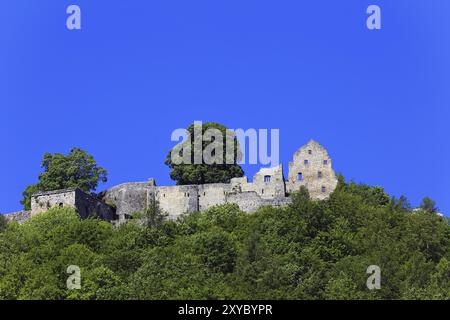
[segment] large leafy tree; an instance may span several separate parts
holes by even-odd
[[[221,150],[212,150],[211,145],[216,141],[214,136],[203,140],[201,150],[196,150],[200,148],[195,148],[195,142],[199,138],[200,130],[195,130],[195,124],[191,124],[187,129],[187,135],[189,138],[181,142],[183,149],[180,148],[180,154],[182,149],[190,154],[188,163],[184,162],[180,164],[174,163],[172,159],[173,152],[179,152],[174,149],[170,150],[167,156],[166,164],[171,168],[170,177],[180,185],[214,183],[228,183],[233,178],[238,177],[242,177],[244,173],[242,169],[237,163],[241,158],[242,154],[235,134],[224,126],[220,124],[212,122],[202,124],[201,132],[202,136],[200,139],[207,136],[207,131],[212,132],[212,130],[220,131],[222,138]],[[212,151],[212,156],[221,159],[220,163],[212,163],[208,164],[203,157],[201,164],[196,164],[195,157],[202,157],[203,153],[209,150]],[[227,161],[227,142],[229,146],[229,150],[233,150],[232,159]]]
[[[80,148],[74,148],[66,155],[59,153],[52,154],[48,153],[44,154],[41,166],[45,171],[39,175],[39,182],[26,188],[23,193],[23,199],[21,202],[24,206],[24,210],[29,210],[31,206],[31,197],[33,193],[72,188],[79,188],[86,192],[92,192],[96,190],[98,183],[107,181],[107,171],[103,168],[98,166],[94,158],[85,151]]]

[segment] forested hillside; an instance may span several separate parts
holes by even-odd
[[[286,208],[265,207],[252,214],[242,213],[236,205],[224,205],[211,208],[206,212],[187,215],[176,221],[162,221],[157,216],[143,223],[139,219],[116,228],[107,222],[90,219],[81,221],[72,209],[55,209],[31,219],[22,225],[16,223],[0,224],[0,299],[450,299],[450,227],[447,219],[437,215],[432,200],[425,199],[420,210],[411,210],[405,198],[390,198],[382,188],[346,183],[341,180],[338,187],[328,201],[310,201],[305,189],[295,194],[293,204]],[[371,264],[381,267],[381,290],[370,290],[366,287],[367,269]],[[66,286],[68,265],[75,265],[81,268],[81,290],[68,290]]]

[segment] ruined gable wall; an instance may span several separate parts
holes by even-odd
[[[293,162],[289,162],[288,192],[298,191],[301,186],[305,186],[313,199],[327,199],[337,186],[337,179],[331,165],[331,160],[325,148],[324,148],[314,141],[310,141],[309,143],[298,150],[294,155]],[[301,182],[298,177],[299,172],[303,175]],[[308,162],[304,163],[306,159]]]

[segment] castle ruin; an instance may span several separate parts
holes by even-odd
[[[154,178],[146,182],[138,182],[126,183],[115,186],[101,193],[102,201],[77,189],[39,193],[32,196],[32,204],[31,217],[54,207],[74,207],[82,219],[92,216],[105,220],[122,222],[132,217],[133,213],[144,211],[154,199],[158,202],[161,209],[168,213],[170,219],[175,219],[183,214],[198,211],[202,212],[213,206],[228,203],[237,204],[244,212],[252,212],[263,206],[269,205],[276,207],[287,206],[291,201],[289,194],[299,190],[303,186],[307,188],[312,199],[322,200],[328,198],[337,186],[337,179],[332,167],[331,159],[325,148],[315,141],[311,140],[294,154],[293,161],[289,163],[288,181],[284,179],[282,165],[272,168],[264,168],[254,175],[252,183],[245,177],[231,179],[230,183],[219,183],[196,185],[157,186]]]

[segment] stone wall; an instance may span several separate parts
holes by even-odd
[[[110,221],[116,219],[114,209],[110,206],[77,188],[73,189],[63,190],[40,193],[33,195],[31,201],[31,206],[32,208],[30,216],[34,216],[55,207],[67,207],[75,209],[82,219],[85,219],[91,216]]]
[[[260,196],[255,192],[252,191],[250,192],[232,193],[227,196],[226,203],[232,203],[237,204],[241,210],[250,213],[255,211],[259,208],[263,206],[283,207],[291,203],[291,199],[287,197],[283,197],[271,199],[265,199]]]
[[[55,191],[40,193],[33,195],[31,199],[31,216],[34,216],[40,213],[45,212],[54,207],[68,207],[76,209],[76,198],[75,189],[70,189],[68,190],[63,190]]]
[[[231,184],[219,183],[217,184],[212,184],[198,185],[199,189],[198,193],[199,197],[199,211],[204,211],[213,206],[226,203],[226,198],[227,194],[231,192]]]
[[[159,202],[160,208],[169,214],[169,219],[176,219],[180,215],[184,213],[188,213],[198,211],[198,186],[194,185],[184,185],[182,186],[166,186],[156,187],[155,199]]]
[[[265,199],[270,199],[282,197],[285,197],[286,193],[285,186],[285,181],[284,181],[282,165],[277,166],[279,167],[269,168],[264,168],[254,175],[253,180],[253,188],[256,193],[260,196]]]
[[[197,211],[204,211],[213,206],[228,203],[236,203],[243,211],[252,212],[263,205],[284,206],[291,202],[290,198],[286,196],[286,191],[291,192],[298,191],[302,185],[307,187],[313,199],[326,199],[337,186],[337,180],[331,166],[331,160],[325,149],[312,139],[308,144],[299,149],[294,155],[294,160],[289,165],[289,178],[287,183],[284,178],[282,165],[272,168],[263,168],[253,176],[253,181],[249,182],[247,177],[235,178],[229,183],[222,183],[199,185],[175,186],[156,186],[155,180],[151,179],[147,182],[127,183],[114,187],[104,192],[104,200],[116,207],[118,215],[122,221],[135,212],[143,212],[148,206],[151,198],[158,201],[162,210],[166,211],[171,219],[175,219],[182,214]],[[298,181],[298,173],[302,173],[302,180]],[[306,165],[303,160],[309,160]]]
[[[94,217],[102,220],[111,221],[117,219],[114,208],[108,205],[94,197],[86,193],[79,189],[75,189],[75,207],[79,216],[83,219]]]
[[[31,211],[20,211],[16,212],[8,213],[4,215],[6,219],[8,222],[15,221],[19,223],[22,223],[29,219],[29,218],[31,215]]]
[[[148,198],[150,190],[153,188],[153,183],[145,182],[138,182],[136,183],[124,183],[107,190],[101,195],[104,202],[115,207],[116,209],[116,214],[121,221],[125,220],[131,216],[134,212],[142,212],[148,205]]]

